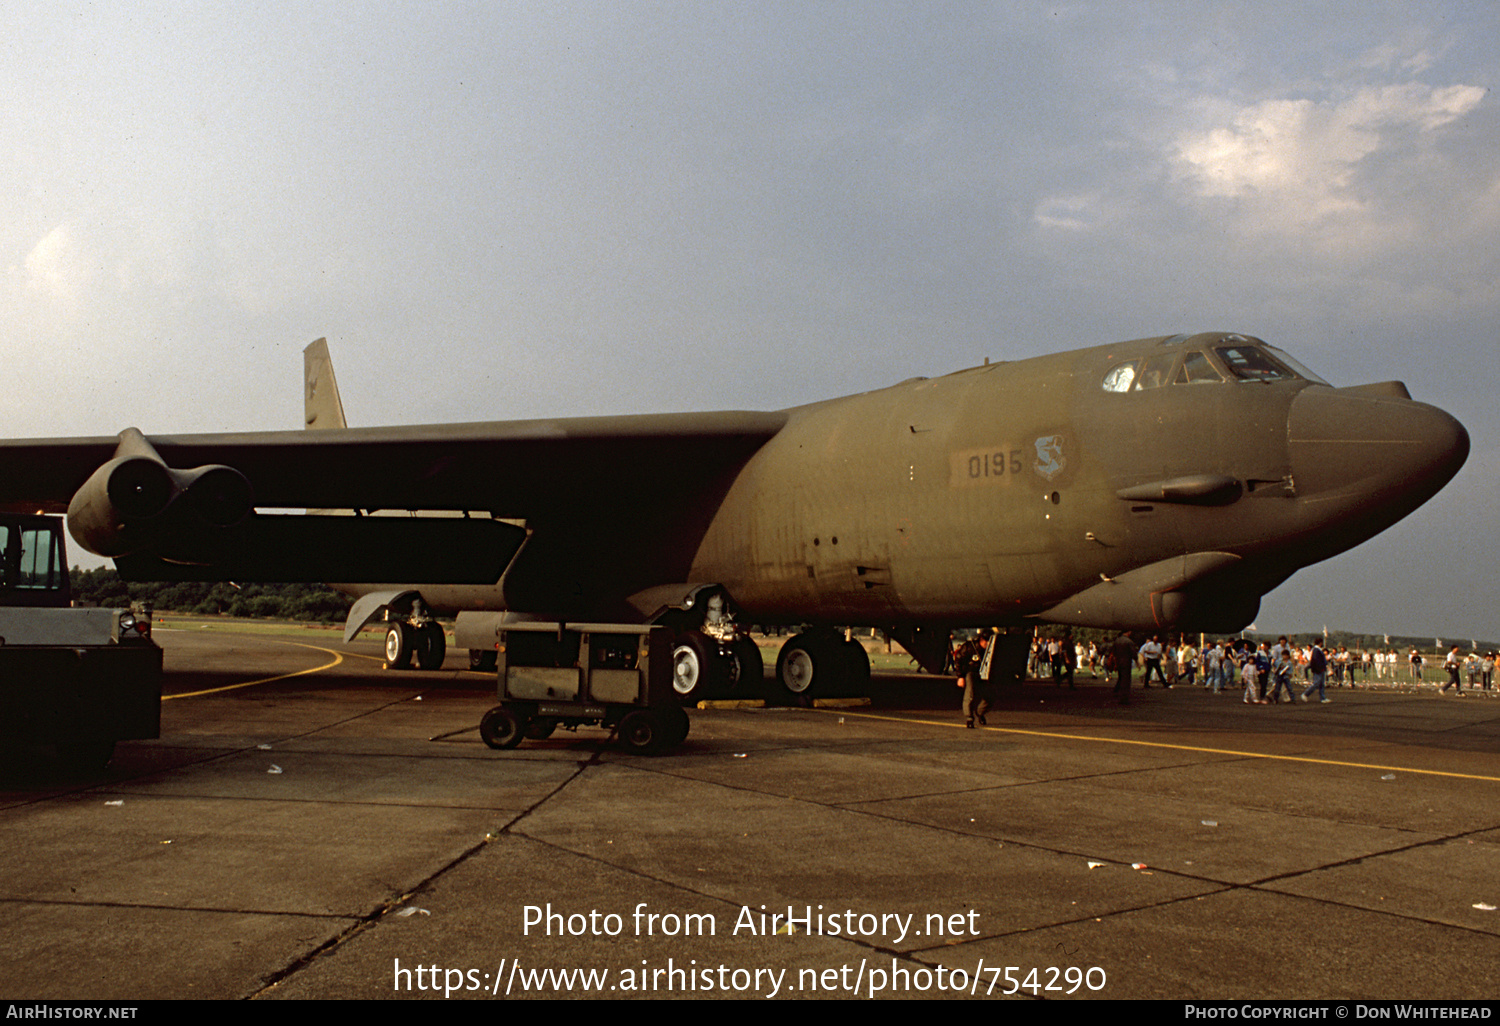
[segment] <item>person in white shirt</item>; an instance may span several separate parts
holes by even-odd
[[[1461,657],[1459,655],[1459,646],[1455,644],[1451,648],[1444,662],[1444,667],[1449,676],[1448,682],[1441,688],[1439,693],[1446,693],[1449,687],[1453,687],[1457,696],[1462,696],[1462,682],[1460,676]]]
[[[1153,669],[1163,688],[1170,687],[1164,675],[1162,668],[1162,647],[1157,636],[1153,636],[1139,648],[1139,654],[1144,666],[1143,687],[1149,688]]]

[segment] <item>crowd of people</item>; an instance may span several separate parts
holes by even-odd
[[[1069,636],[1036,639],[1032,645],[1027,676],[1072,684],[1074,669],[1087,670],[1091,677],[1115,676],[1122,701],[1128,701],[1128,671],[1141,668],[1143,687],[1202,686],[1216,693],[1241,688],[1244,702],[1256,704],[1313,699],[1328,703],[1327,688],[1389,682],[1442,683],[1438,693],[1463,694],[1465,681],[1470,689],[1491,690],[1498,655],[1495,651],[1463,653],[1453,644],[1442,664],[1443,678],[1433,675],[1427,659],[1416,648],[1404,655],[1392,647],[1351,650],[1347,645],[1329,646],[1320,640],[1294,645],[1283,635],[1275,641],[1228,638],[1205,643],[1201,651],[1187,638],[1152,636],[1140,643],[1127,631],[1106,647],[1094,642],[1076,642]]]
[[[1058,636],[1032,638],[1025,675],[1031,679],[1049,679],[1057,686],[1076,687],[1076,674],[1087,671],[1091,678],[1115,677],[1115,695],[1122,705],[1129,705],[1134,670],[1142,669],[1142,687],[1197,686],[1215,693],[1240,693],[1245,704],[1316,701],[1327,705],[1329,688],[1427,682],[1428,660],[1416,648],[1404,655],[1392,647],[1352,650],[1346,645],[1327,645],[1320,639],[1295,645],[1284,635],[1275,641],[1228,638],[1205,643],[1200,651],[1188,637],[1151,636],[1142,642],[1129,632],[1122,632],[1108,645],[1074,639],[1070,631]],[[957,646],[952,653],[953,665],[964,688],[963,710],[968,727],[986,723],[991,631],[985,630]],[[1454,644],[1442,662],[1443,677],[1433,677],[1439,693],[1463,694],[1465,680],[1470,689],[1491,690],[1498,658],[1496,651],[1464,653]]]

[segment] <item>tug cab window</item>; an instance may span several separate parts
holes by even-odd
[[[19,532],[21,545],[19,571],[13,586],[20,588],[51,589],[58,588],[61,569],[55,533],[44,529],[23,529]]]

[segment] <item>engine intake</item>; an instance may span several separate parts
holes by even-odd
[[[243,520],[253,507],[253,491],[246,477],[229,466],[211,465],[178,472],[168,467],[138,428],[123,430],[114,458],[97,469],[73,497],[68,510],[68,527],[76,542],[97,555],[119,558],[152,547],[170,527],[229,527]]]

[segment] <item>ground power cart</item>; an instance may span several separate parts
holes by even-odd
[[[690,722],[672,690],[672,648],[665,629],[643,625],[531,623],[501,624],[497,618],[480,614],[492,627],[481,627],[496,654],[498,704],[481,718],[480,733],[487,746],[498,749],[514,748],[523,738],[544,739],[560,726],[570,730],[593,724],[614,731],[625,750],[651,755],[678,745],[686,738]],[[482,640],[474,637],[475,620],[458,624],[459,644],[478,649]]]

